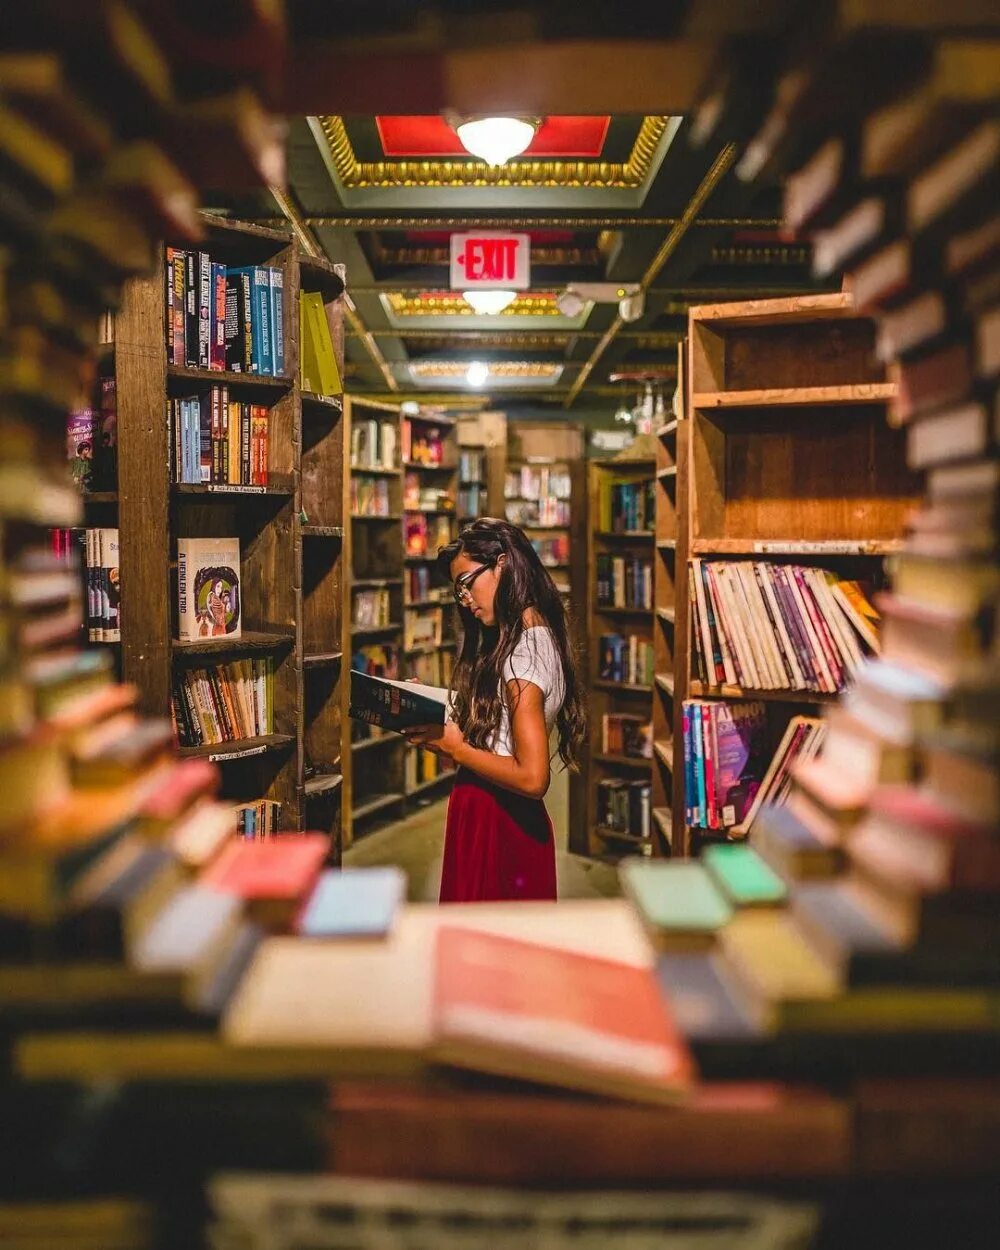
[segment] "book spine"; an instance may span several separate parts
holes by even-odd
[[[227,371],[241,372],[243,368],[241,324],[239,313],[240,303],[241,274],[225,272],[225,323],[224,327],[225,347],[225,367]]]
[[[269,270],[270,284],[270,302],[273,360],[273,376],[283,376],[285,372],[283,283],[284,275],[282,269],[272,266]]]
[[[251,451],[250,447],[251,431],[251,405],[244,403],[241,407],[240,434],[240,482],[244,484],[251,484]]]
[[[222,387],[213,386],[211,394],[212,399],[211,414],[211,483],[216,484],[222,483],[221,444],[221,415]]]
[[[253,269],[252,289],[253,302],[252,310],[253,326],[253,357],[255,365],[252,371],[262,375],[271,375],[273,369],[270,324],[270,295],[268,274],[266,269],[258,266]]]
[[[212,314],[210,326],[211,341],[210,352],[210,368],[216,371],[224,371],[226,366],[228,291],[225,266],[214,261],[211,266],[212,284]]]
[[[719,829],[720,821],[716,793],[716,769],[714,755],[714,741],[715,705],[709,703],[702,706],[701,712],[702,728],[702,746],[704,762],[704,786],[706,799],[705,822],[710,829]]]
[[[172,302],[173,314],[171,363],[176,366],[184,366],[186,362],[185,339],[186,313],[185,299],[186,281],[186,265],[185,254],[182,250],[172,249],[173,284],[173,298]]]
[[[172,478],[175,483],[180,483],[182,479],[182,452],[181,429],[178,411],[178,400],[168,400],[166,405],[168,426],[172,436],[173,459],[172,472]]]
[[[184,362],[187,367],[197,367],[199,360],[199,297],[196,254],[192,251],[184,251],[185,293],[184,301],[185,317],[184,332],[185,354]]]
[[[703,722],[704,705],[696,703],[693,709],[694,713],[692,735],[695,766],[695,777],[697,789],[696,806],[696,824],[700,827],[705,827],[707,805],[705,783],[705,772]]]
[[[177,557],[178,613],[178,635],[180,640],[192,640],[195,636],[193,629],[193,611],[189,599],[190,591],[188,557],[187,544],[179,539]]]
[[[249,373],[254,371],[253,366],[253,328],[251,275],[247,270],[242,270],[239,275],[240,279],[239,291],[240,295],[239,316],[242,338],[242,371]]]
[[[806,679],[805,688],[815,691],[821,689],[819,676],[797,604],[790,586],[787,570],[784,566],[773,566],[775,574],[775,589],[798,660]]]
[[[207,252],[201,251],[197,252],[198,280],[198,367],[208,370],[211,360],[211,313],[213,305],[212,270],[210,258]]]
[[[208,395],[202,394],[197,401],[198,405],[199,438],[198,442],[199,462],[199,469],[198,480],[201,484],[207,484],[211,482],[212,458],[212,410],[214,399],[214,393],[217,388],[212,387]]]
[[[174,294],[173,271],[174,249],[166,246],[164,255],[165,303],[165,345],[168,364],[175,364],[173,344],[174,307]]]

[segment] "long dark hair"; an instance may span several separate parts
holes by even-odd
[[[501,555],[506,557],[499,573],[494,603],[496,626],[485,628],[469,609],[459,606],[465,635],[453,678],[455,717],[467,741],[475,747],[489,747],[500,727],[502,706],[496,697],[499,689],[512,721],[518,697],[510,693],[502,677],[506,665],[523,634],[525,610],[533,607],[550,629],[562,666],[566,695],[556,719],[559,756],[565,766],[575,768],[587,721],[561,594],[522,530],[504,520],[481,517],[463,529],[456,540],[438,549],[438,564],[450,581],[450,564],[461,552],[480,564],[495,567]]]

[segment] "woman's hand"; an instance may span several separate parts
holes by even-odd
[[[438,754],[454,757],[455,753],[465,742],[464,735],[455,721],[447,721],[443,726],[434,724],[412,727],[406,731],[405,736],[410,744],[433,751]]]

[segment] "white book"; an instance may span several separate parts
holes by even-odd
[[[242,604],[239,538],[178,538],[178,630],[180,639],[190,641],[215,637],[239,638],[241,634]]]

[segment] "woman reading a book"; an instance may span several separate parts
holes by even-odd
[[[440,900],[444,902],[556,898],[555,858],[552,825],[542,801],[550,782],[549,736],[554,726],[558,733],[558,753],[565,766],[573,766],[586,723],[567,632],[566,615],[560,595],[523,531],[506,521],[483,518],[464,528],[458,539],[439,550],[439,563],[452,582],[464,629],[463,647],[454,672],[452,716],[444,725],[422,726],[406,732],[410,742],[451,757],[458,769],[448,808]]]

